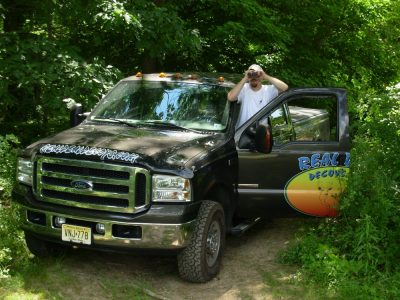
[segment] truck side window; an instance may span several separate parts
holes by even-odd
[[[324,97],[322,96],[314,97],[316,96],[302,96],[304,97],[294,99],[287,102],[289,116],[295,132],[295,141],[338,141],[337,128],[337,101],[335,97],[329,96]]]
[[[276,109],[272,111],[268,117],[271,128],[273,143],[274,146],[279,146],[293,140],[293,131],[291,125],[289,124],[287,116],[283,105],[279,105]]]

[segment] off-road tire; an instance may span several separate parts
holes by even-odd
[[[192,282],[200,283],[209,281],[218,274],[220,267],[222,255],[225,244],[225,235],[226,231],[224,211],[221,205],[217,202],[205,200],[202,204],[199,210],[194,230],[192,234],[187,247],[178,254],[178,265],[179,273],[182,279]]]
[[[25,232],[25,241],[27,246],[31,253],[40,258],[42,258],[54,256],[59,256],[64,255],[67,251],[68,249],[69,248],[60,244],[53,243],[43,240],[28,232]]]

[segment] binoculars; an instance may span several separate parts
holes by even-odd
[[[249,71],[247,74],[249,78],[257,78],[259,76],[259,72],[255,71]]]

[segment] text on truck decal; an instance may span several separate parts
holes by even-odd
[[[349,172],[350,158],[350,153],[345,153],[345,157],[343,166],[339,165],[339,152],[327,153],[313,153],[310,157],[304,156],[298,158],[299,168],[301,172],[292,177],[287,183],[285,187],[285,197],[288,204],[297,210],[308,215],[324,217],[332,217],[337,215],[337,206],[340,195],[346,187],[347,181],[347,176]]]
[[[131,163],[135,163],[139,156],[138,154],[120,151],[110,149],[93,147],[86,146],[70,145],[62,145],[46,144],[40,148],[39,152],[42,154],[48,154],[52,153],[57,154],[71,154],[75,155],[98,156],[102,160],[107,159],[111,160],[115,160],[126,161]]]

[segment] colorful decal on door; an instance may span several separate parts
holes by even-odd
[[[338,161],[339,153],[334,153],[314,154],[309,157],[301,157],[298,159],[299,163],[299,168],[302,172],[291,178],[286,185],[285,190],[285,197],[287,202],[295,209],[305,214],[323,217],[332,217],[337,215],[337,206],[340,195],[345,189],[347,181],[347,176],[349,172],[350,158],[350,153],[346,153],[343,166],[340,166]]]

